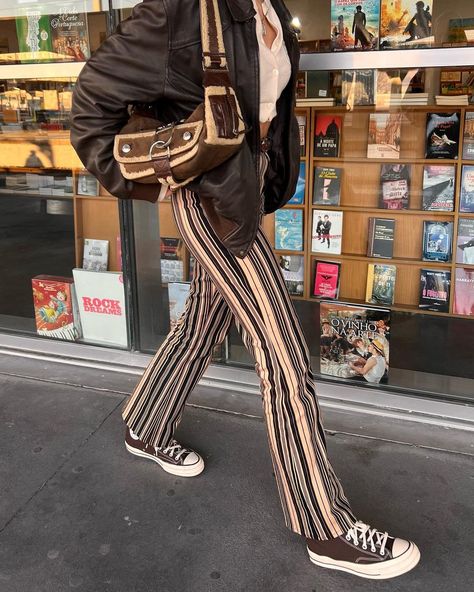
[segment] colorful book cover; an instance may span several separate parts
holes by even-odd
[[[462,173],[460,197],[460,211],[468,213],[474,213],[474,165],[464,165],[462,169]]]
[[[425,221],[423,223],[423,254],[422,259],[425,261],[434,261],[449,262],[451,259],[452,245],[452,235],[453,223],[441,221]]]
[[[169,308],[170,330],[174,328],[185,308],[186,301],[190,291],[190,283],[186,282],[169,282],[168,286]]]
[[[109,241],[105,240],[92,239],[84,238],[83,261],[83,269],[94,271],[107,271],[108,265],[109,245]]]
[[[392,265],[376,264],[368,264],[368,271],[366,291],[366,301],[373,304],[390,305],[394,303],[396,272],[396,266]]]
[[[435,0],[430,2],[415,0],[381,0],[380,39],[380,49],[387,49],[414,48],[424,47],[428,47],[433,43],[432,22],[432,13]]]
[[[465,115],[464,131],[463,140],[463,159],[470,160],[474,160],[474,111],[468,111]]]
[[[52,59],[52,45],[50,23],[50,17],[47,15],[42,15],[40,9],[26,9],[26,15],[15,19],[18,48],[21,63],[37,63],[50,60]]]
[[[298,179],[296,189],[294,194],[288,202],[288,204],[303,204],[304,202],[306,182],[306,162],[300,162],[299,176]]]
[[[337,115],[322,115],[318,114],[316,117],[314,145],[315,156],[320,157],[339,157],[340,148],[342,121],[342,117]]]
[[[340,196],[342,169],[340,168],[322,167],[315,167],[314,176],[313,205],[339,205],[340,201]]]
[[[32,288],[36,327],[39,335],[72,341],[77,340],[81,335],[81,330],[73,279],[65,277],[42,274],[32,278]]]
[[[343,212],[334,210],[313,210],[312,239],[312,252],[321,252],[331,254],[341,254],[342,246]]]
[[[433,159],[438,158],[447,159],[458,159],[459,144],[460,122],[459,113],[428,113],[426,127],[426,159]]]
[[[184,254],[184,248],[182,239],[171,237],[162,237],[160,240],[160,254],[161,278],[162,284],[166,284],[170,282],[180,282],[184,280],[184,264],[183,260]]]
[[[301,255],[279,255],[279,263],[289,294],[297,296],[303,296],[304,288],[304,257]]]
[[[419,308],[432,311],[449,312],[449,302],[451,278],[451,271],[438,270],[420,269],[420,289]]]
[[[369,220],[367,257],[385,258],[389,259],[393,257],[393,252],[395,228],[396,219],[370,217]]]
[[[390,311],[385,309],[366,306],[349,304],[342,302],[329,301],[320,303],[320,324],[321,328],[320,343],[320,372],[324,374],[361,381],[373,384],[386,382],[388,378],[390,350]]]
[[[423,172],[423,192],[422,209],[426,210],[453,211],[454,207],[455,179],[455,165],[425,165]]]
[[[409,204],[410,183],[411,173],[411,165],[407,164],[402,164],[394,163],[392,164],[386,164],[382,165],[380,175],[379,207],[383,209],[389,209],[394,210],[407,209]]]
[[[474,218],[459,218],[458,225],[456,256],[456,263],[474,265]]]
[[[342,70],[342,104],[351,106],[371,105],[375,105],[375,88],[376,70],[371,69],[369,70]]]
[[[314,279],[313,296],[324,298],[337,299],[339,294],[340,274],[341,264],[337,262],[315,261],[314,264]]]
[[[302,210],[291,209],[287,208],[283,208],[275,211],[275,249],[280,250],[284,250],[303,251],[303,214]]]
[[[373,50],[378,48],[380,13],[380,0],[331,0],[331,46],[334,51],[358,50]]]
[[[466,315],[470,316],[474,315],[474,269],[466,268],[456,268],[455,271],[454,308],[454,314]]]
[[[59,59],[66,61],[85,61],[91,56],[89,41],[87,14],[83,12],[78,12],[76,2],[63,2],[59,14],[51,15],[50,20],[50,25],[52,36],[52,44],[53,50],[57,55],[56,60]]]
[[[123,347],[128,347],[124,285],[122,273],[113,271],[101,272],[90,271],[74,267],[73,274],[84,340],[91,342],[102,343]]]
[[[401,113],[371,113],[369,117],[367,158],[399,159],[400,155]]]

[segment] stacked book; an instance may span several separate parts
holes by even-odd
[[[394,106],[417,105],[428,105],[430,97],[429,93],[408,93],[404,94],[398,93],[394,93],[390,94],[377,94],[377,106]]]
[[[335,105],[335,99],[330,97],[319,98],[313,97],[315,98],[297,98],[297,107],[331,107]]]
[[[469,95],[466,94],[462,95],[436,95],[435,99],[437,105],[448,106],[460,106],[469,105]]]

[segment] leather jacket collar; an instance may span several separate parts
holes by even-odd
[[[248,20],[256,14],[253,4],[252,0],[226,0],[227,5],[230,12],[234,21],[243,22]]]

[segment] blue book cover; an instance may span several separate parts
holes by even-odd
[[[290,209],[280,209],[275,212],[275,249],[280,250],[284,250],[303,251],[303,214],[302,210]]]
[[[442,221],[438,222],[432,221],[423,221],[423,260],[428,261],[437,261],[448,262],[451,260],[452,240],[452,231],[453,223]]]
[[[303,204],[304,202],[305,191],[306,181],[306,163],[301,161],[300,166],[299,175],[296,189],[295,193],[292,197],[287,203],[290,204]]]

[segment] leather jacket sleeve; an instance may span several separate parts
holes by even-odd
[[[146,199],[153,202],[157,200],[159,191],[156,185],[146,185],[127,180],[122,175],[113,155],[114,138],[129,118],[128,104],[153,102],[163,97],[168,57],[168,24],[163,0],[145,0],[134,7],[131,16],[120,23],[114,33],[105,40],[84,66],[78,78],[73,94],[71,120],[71,142],[83,164],[113,196],[126,199],[131,198]]]

